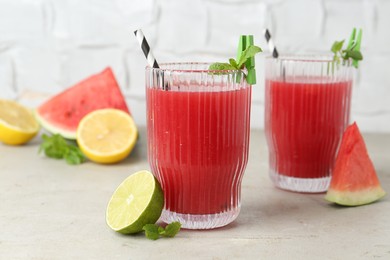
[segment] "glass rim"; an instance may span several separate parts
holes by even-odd
[[[329,63],[334,62],[332,53],[317,53],[297,54],[290,54],[286,53],[288,54],[279,55],[279,57],[278,58],[274,58],[274,57],[270,55],[266,57],[266,60],[272,60],[284,62],[288,62],[315,63]],[[349,61],[345,65],[349,66],[353,63]]]
[[[205,65],[210,65],[215,62],[167,62],[165,63],[159,63],[160,68],[153,68],[149,65],[148,65],[144,68],[147,70],[153,70],[165,72],[170,72],[191,73],[221,73],[225,74],[234,73],[245,71],[245,69],[239,70],[240,69],[230,70],[218,70],[198,69],[193,69],[173,68],[164,68],[164,66],[168,66],[189,65],[202,65],[207,66]]]

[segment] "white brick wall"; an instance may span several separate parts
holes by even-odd
[[[134,29],[142,28],[159,62],[180,61],[225,61],[229,56],[234,58],[239,34],[254,34],[256,43],[266,49],[262,33],[264,27],[270,28],[280,52],[306,52],[327,50],[334,40],[347,38],[353,26],[362,27],[364,31],[363,50],[365,58],[357,75],[357,82],[354,90],[352,116],[364,131],[390,132],[390,36],[388,27],[390,23],[390,1],[382,0],[274,0],[82,0],[0,0],[0,97],[16,99],[29,106],[36,106],[48,97],[93,73],[103,70],[107,65],[112,67],[138,124],[145,125],[144,69],[145,60],[132,33]],[[263,56],[257,58],[258,84],[254,87],[252,113],[252,127],[262,127],[264,109]]]

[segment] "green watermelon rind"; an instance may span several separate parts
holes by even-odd
[[[325,199],[328,201],[345,206],[358,206],[368,204],[376,201],[385,196],[386,192],[382,189],[374,166],[370,157],[369,156],[365,142],[355,121],[354,123],[347,127],[344,132],[336,158],[331,181]]]
[[[356,191],[340,191],[333,189],[329,189],[325,197],[326,200],[340,205],[347,206],[358,206],[362,205],[369,204],[378,200],[386,195],[386,193],[380,185],[376,187],[372,187],[368,189]]]
[[[68,131],[60,127],[57,127],[51,123],[50,124],[47,120],[40,116],[37,110],[36,111],[35,109],[34,114],[37,120],[43,128],[52,134],[59,134],[63,137],[67,139],[74,140],[76,140],[76,132],[74,131]]]

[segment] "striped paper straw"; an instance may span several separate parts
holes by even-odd
[[[137,29],[139,30],[134,31],[134,33],[146,58],[148,63],[150,67],[155,68],[159,68],[159,66],[156,60],[153,55],[149,45],[141,29]]]
[[[277,50],[271,38],[271,35],[268,29],[265,29],[264,32],[265,37],[269,47],[270,52],[271,52],[273,57],[276,58],[278,58],[279,55]]]

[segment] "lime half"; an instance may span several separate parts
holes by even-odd
[[[150,171],[142,170],[131,175],[123,181],[115,191],[108,204],[106,214],[106,221],[109,227],[116,231],[124,234],[140,232],[145,224],[154,224],[160,216],[164,205],[164,196],[160,184]]]

